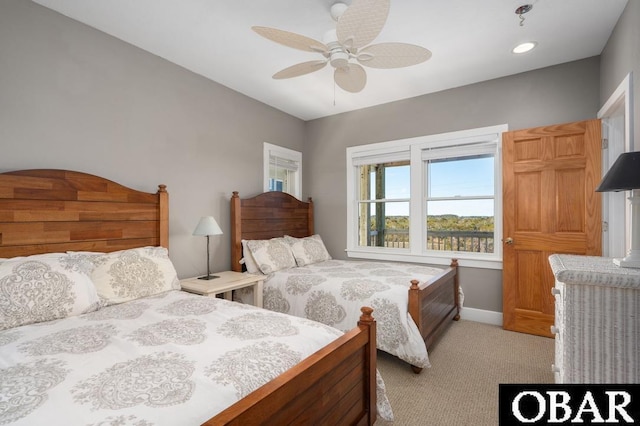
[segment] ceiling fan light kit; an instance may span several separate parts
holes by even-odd
[[[346,10],[348,6],[344,3],[340,2],[336,2],[338,3],[333,4],[330,9],[331,16],[335,21],[339,21],[338,20]]]
[[[388,69],[405,67],[421,63],[429,59],[432,55],[429,50],[417,45],[396,42],[390,43],[370,44],[381,32],[389,13],[390,0],[354,0],[350,6],[340,2],[333,5],[330,11],[331,15],[337,22],[336,28],[328,31],[324,35],[321,42],[305,36],[273,28],[258,26],[251,27],[255,32],[272,41],[292,48],[321,54],[325,59],[300,63],[284,69],[273,75],[274,79],[290,78],[308,74],[323,68],[329,63],[334,69],[334,81],[343,90],[354,93],[360,92],[366,86],[366,72],[361,65],[373,68]]]

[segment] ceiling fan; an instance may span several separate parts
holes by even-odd
[[[366,73],[362,65],[374,68],[387,69],[411,66],[428,60],[432,54],[428,49],[412,44],[392,42],[369,45],[381,32],[389,13],[390,0],[354,0],[350,6],[340,2],[331,6],[331,15],[337,22],[336,28],[327,32],[321,42],[302,35],[278,29],[260,26],[251,27],[255,32],[268,39],[286,46],[305,51],[320,53],[325,59],[305,62],[288,67],[273,75],[273,79],[284,79],[304,75],[322,69],[329,63],[334,69],[334,79],[336,84],[346,91],[354,93],[360,92],[366,85]]]

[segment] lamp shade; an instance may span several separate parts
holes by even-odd
[[[193,233],[194,236],[202,236],[219,235],[224,234],[214,218],[211,216],[206,216],[201,218],[198,224]]]
[[[627,190],[640,189],[640,151],[634,152],[627,152],[620,155],[606,174],[595,191],[598,192],[623,191]]]

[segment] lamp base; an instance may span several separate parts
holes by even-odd
[[[205,280],[210,280],[214,279],[219,278],[219,276],[211,275],[205,275],[207,276],[198,277],[198,279]]]
[[[613,262],[617,265],[621,267],[630,268],[640,268],[640,250],[630,250],[625,258],[619,259],[614,259]]]

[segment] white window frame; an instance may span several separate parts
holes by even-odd
[[[403,151],[389,152],[354,158],[353,165],[355,167],[370,164],[377,164],[391,162],[410,161],[410,150],[401,150]],[[356,216],[359,215],[359,207],[361,203],[385,203],[389,201],[394,202],[408,202],[411,207],[411,198],[399,198],[389,199],[385,198],[381,199],[376,199],[373,193],[369,199],[364,199],[360,196],[356,201]],[[387,247],[383,249],[386,251],[403,253],[404,252],[408,252],[408,248],[393,248]],[[354,188],[354,196],[360,192]],[[361,247],[357,245],[359,238],[356,234],[356,246]],[[358,233],[358,225],[356,225],[356,233]],[[356,186],[357,189],[360,186]]]
[[[294,162],[297,164],[297,168],[294,179],[295,183],[294,193],[290,194],[301,200],[302,190],[302,153],[298,151],[265,142],[263,144],[263,188],[264,192],[268,192],[270,189],[269,183],[270,177],[270,163],[271,157],[281,158],[288,161]]]
[[[457,258],[461,266],[495,269],[502,269],[502,133],[508,130],[508,124],[385,142],[347,148],[347,253],[348,257],[449,265],[451,258]],[[484,151],[488,142],[494,151],[494,186],[494,253],[484,253],[426,250],[426,205],[425,170],[423,156],[423,150],[435,148],[460,148],[462,154],[468,153],[469,144],[485,144]],[[358,245],[358,201],[356,197],[358,191],[358,166],[367,163],[380,163],[392,161],[402,157],[406,158],[407,153],[410,159],[410,242],[410,249],[404,249],[373,247],[363,247]],[[415,245],[414,241],[422,241]]]

